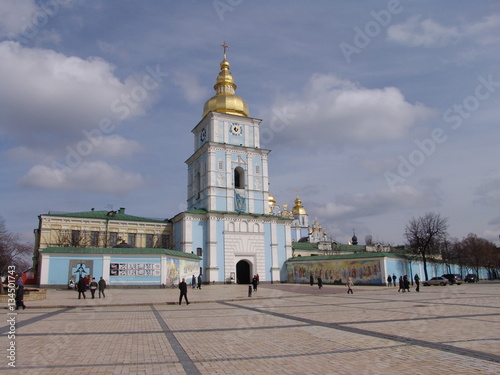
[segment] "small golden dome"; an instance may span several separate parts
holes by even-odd
[[[226,59],[226,55],[224,52],[224,58],[220,65],[221,70],[217,78],[214,88],[216,92],[216,95],[207,100],[204,105],[203,112],[203,117],[208,113],[212,111],[247,117],[249,116],[248,104],[240,97],[234,94],[237,87],[234,83],[233,77],[229,70],[230,64]]]
[[[274,195],[273,197],[270,193],[268,197],[269,203],[271,205],[276,205],[276,201],[274,197]]]
[[[307,213],[305,209],[301,204],[301,200],[297,197],[295,201],[295,205],[292,210],[292,214],[295,216],[296,215],[307,215]]]

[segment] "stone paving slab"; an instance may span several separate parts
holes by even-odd
[[[8,353],[10,341],[14,342],[15,368],[8,366],[9,361],[4,354],[0,366],[0,374],[253,374],[257,373],[276,374],[498,374],[500,369],[500,283],[479,283],[455,286],[421,288],[421,293],[398,293],[395,289],[384,287],[357,287],[353,295],[347,295],[343,286],[327,286],[320,290],[308,285],[264,284],[249,298],[245,285],[211,285],[201,290],[188,290],[190,305],[175,305],[179,291],[167,289],[109,289],[106,299],[79,300],[72,290],[48,290],[46,301],[32,301],[26,310],[11,314],[3,309],[4,319],[0,323],[0,343],[3,353]],[[8,319],[15,317],[14,339],[7,339],[10,331]]]

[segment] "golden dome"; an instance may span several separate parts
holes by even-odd
[[[214,86],[216,93],[216,95],[207,100],[204,105],[203,112],[203,117],[208,113],[212,111],[247,117],[249,116],[248,104],[240,97],[234,94],[237,87],[234,83],[233,77],[229,70],[230,64],[226,59],[226,55],[224,52],[224,58],[220,65],[221,70],[217,78],[216,84]]]
[[[296,215],[307,215],[307,213],[305,209],[301,204],[301,200],[297,197],[295,201],[295,205],[292,210],[292,214],[295,216]]]

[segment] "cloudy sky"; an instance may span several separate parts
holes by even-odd
[[[449,219],[449,235],[460,239],[470,232],[499,244],[500,222],[500,5],[498,1],[319,1],[212,0],[138,1],[1,0],[0,5],[0,65],[1,213],[10,231],[21,233],[24,239],[32,241],[38,215],[52,211],[68,212],[126,207],[128,214],[169,219],[186,208],[187,167],[184,162],[194,152],[192,129],[201,119],[203,104],[212,94],[222,55],[221,43],[225,40],[230,47],[227,54],[239,95],[248,102],[251,117],[261,118],[261,147],[273,150],[269,156],[270,190],[280,204],[292,205],[298,193],[312,221],[317,218],[336,241],[347,242],[355,231],[362,245],[367,234],[377,241],[395,245],[404,243],[404,227],[410,219],[433,211]]]

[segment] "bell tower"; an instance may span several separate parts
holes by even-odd
[[[194,137],[194,153],[186,162],[188,169],[187,210],[200,209],[208,211],[237,212],[256,214],[267,214],[269,197],[268,184],[268,150],[260,149],[259,126],[262,120],[249,117],[248,105],[245,100],[235,94],[236,88],[226,53],[228,46],[223,42],[224,54],[214,88],[216,94],[205,102],[203,109],[203,118],[192,130]]]

